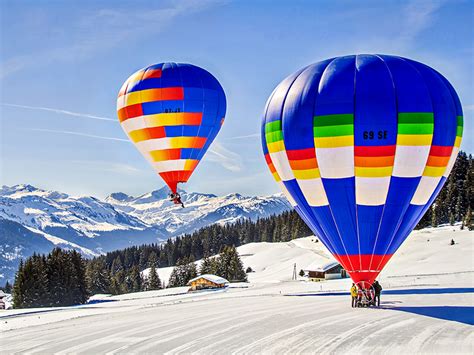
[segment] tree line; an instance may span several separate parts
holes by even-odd
[[[34,255],[21,262],[17,271],[13,288],[13,300],[15,308],[27,308],[49,306],[64,306],[76,304],[81,304],[86,302],[88,295],[85,277],[85,271],[86,267],[82,255],[75,251],[65,251],[55,247],[49,255]]]

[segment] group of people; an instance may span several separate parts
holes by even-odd
[[[351,292],[351,303],[352,307],[373,306],[380,307],[380,298],[382,287],[377,280],[368,288],[358,287],[356,284],[352,283]]]

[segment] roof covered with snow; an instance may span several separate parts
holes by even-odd
[[[313,263],[309,265],[309,266],[305,268],[305,272],[306,271],[325,272],[339,265],[340,264],[336,261],[332,261],[324,264],[317,263]]]
[[[197,280],[203,278],[207,280],[216,284],[225,284],[230,282],[227,279],[220,277],[216,275],[210,274],[203,274],[205,275],[200,275],[192,279],[188,282],[188,285]]]

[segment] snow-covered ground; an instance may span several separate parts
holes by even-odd
[[[293,265],[297,263],[297,271],[315,262],[325,263],[331,258],[314,236],[279,244],[256,243],[239,247],[245,267],[250,266],[255,272],[249,275],[249,283],[233,284],[226,290],[186,293],[186,287],[130,294],[112,297],[96,295],[94,303],[82,306],[53,309],[8,310],[0,312],[0,353],[141,353],[145,352],[162,353],[281,353],[398,353],[474,353],[474,233],[450,226],[414,232],[389,263],[379,279],[384,287],[381,307],[377,309],[352,309],[347,291],[351,281],[347,279],[321,282],[291,281]],[[170,269],[159,269],[159,276],[166,280]],[[455,240],[456,245],[450,245],[451,238]]]

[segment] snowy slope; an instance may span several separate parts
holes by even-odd
[[[73,248],[88,256],[133,245],[158,242],[179,234],[193,231],[204,226],[215,223],[230,223],[242,218],[256,219],[274,214],[278,214],[290,208],[285,198],[279,195],[264,197],[247,197],[236,194],[221,196],[206,194],[181,192],[186,208],[177,207],[169,201],[167,187],[137,197],[129,196],[123,193],[113,193],[104,200],[88,196],[72,196],[54,191],[47,191],[28,185],[10,186],[3,186],[0,190],[0,219],[16,222],[34,233],[39,234],[51,245]],[[9,261],[8,272],[0,272],[0,281],[13,278],[14,264],[19,262],[20,253],[17,258]],[[40,251],[23,245],[21,256],[25,257]],[[18,248],[11,228],[8,236],[10,248]],[[0,244],[5,244],[6,235],[0,228]],[[0,254],[0,270],[4,265],[5,257],[12,258]],[[22,232],[17,235],[18,240],[23,239]]]
[[[226,353],[253,354],[257,353],[388,354],[427,353],[472,354],[474,349],[474,272],[472,261],[474,250],[474,233],[450,226],[414,232],[389,263],[380,280],[384,288],[381,307],[373,309],[352,309],[347,291],[350,284],[349,279],[318,282],[290,281],[294,262],[300,269],[316,261],[326,262],[329,257],[314,237],[278,244],[254,243],[239,248],[246,266],[251,266],[257,272],[250,274],[250,283],[236,284],[225,290],[186,293],[186,287],[129,294],[111,297],[97,296],[94,304],[60,309],[12,310],[0,312],[0,333],[4,335],[0,344],[0,353],[30,352],[45,353],[193,353],[217,354]],[[159,269],[160,276],[164,278],[164,269]],[[457,244],[449,245],[452,238]]]

